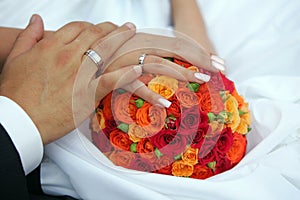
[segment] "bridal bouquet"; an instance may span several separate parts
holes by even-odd
[[[209,82],[202,84],[180,81],[167,76],[150,74],[143,75],[141,79],[149,88],[172,102],[171,106],[167,108],[150,104],[143,99],[122,89],[118,89],[112,92],[101,101],[95,111],[91,125],[93,142],[115,165],[134,170],[201,179],[205,179],[230,169],[236,165],[245,155],[247,142],[246,135],[250,130],[250,117],[248,105],[236,90],[234,83],[223,74],[207,72],[180,60],[170,59],[174,62],[189,69],[208,74],[212,77]]]

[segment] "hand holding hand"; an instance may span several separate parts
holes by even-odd
[[[13,49],[8,58],[1,75],[0,95],[6,96],[18,103],[29,115],[39,130],[44,144],[50,143],[74,129],[76,125],[86,119],[93,110],[95,101],[99,101],[103,97],[110,91],[115,88],[117,80],[120,85],[127,84],[140,76],[141,72],[140,67],[129,66],[104,75],[96,79],[95,74],[98,68],[84,53],[89,49],[95,49],[105,59],[111,56],[118,47],[135,34],[135,30],[133,24],[128,24],[118,28],[114,25],[110,23],[104,23],[96,25],[82,22],[74,22],[66,25],[57,31],[44,38],[43,22],[39,16],[35,15],[26,29],[20,35],[17,40]],[[126,32],[123,36],[114,41],[115,43],[109,45],[101,43],[104,37],[110,34],[116,34],[120,32]],[[126,79],[118,80],[121,74],[126,74]]]

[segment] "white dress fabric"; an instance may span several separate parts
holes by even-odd
[[[276,200],[287,199],[294,200],[299,199],[300,194],[300,65],[298,61],[300,53],[300,0],[267,0],[263,1],[255,0],[236,1],[232,0],[198,0],[211,38],[220,56],[226,59],[227,76],[235,82],[239,93],[249,102],[252,122],[252,130],[248,136],[248,144],[247,155],[234,169],[205,180],[188,179],[150,173],[139,172],[115,166],[91,143],[86,122],[80,129],[76,130],[45,148],[46,157],[42,165],[42,185],[45,192],[52,194],[67,194],[77,198],[95,200],[99,199],[150,200],[156,199],[167,200],[195,200],[204,199],[241,200],[253,199]],[[132,21],[140,28],[169,28],[171,24],[169,1],[165,0],[112,0],[108,1],[100,0],[75,0],[71,1],[63,0],[41,1],[1,0],[0,5],[1,10],[0,19],[1,26],[7,26],[24,27],[31,14],[40,13],[45,21],[46,29],[55,29],[72,20],[85,20],[95,23],[110,21],[120,25],[127,21]],[[10,17],[12,8],[18,10]]]

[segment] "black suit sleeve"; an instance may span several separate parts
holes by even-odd
[[[67,196],[63,196],[57,197],[47,195],[42,192],[40,180],[40,166],[28,175],[26,177],[25,175],[19,154],[12,141],[6,131],[0,123],[0,199],[7,200],[74,200],[76,199]]]
[[[20,158],[18,152],[6,131],[0,123],[0,177],[1,175],[0,184],[0,191],[1,191],[0,195],[1,199],[22,199],[26,200],[29,199],[29,194],[28,194],[26,177],[24,172]]]

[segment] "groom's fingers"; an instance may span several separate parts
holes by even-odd
[[[29,50],[40,40],[42,39],[44,32],[44,28],[42,18],[38,15],[34,14],[31,18],[29,23],[25,30],[22,31],[19,35],[16,40],[13,48],[7,59],[7,61],[8,61]]]

